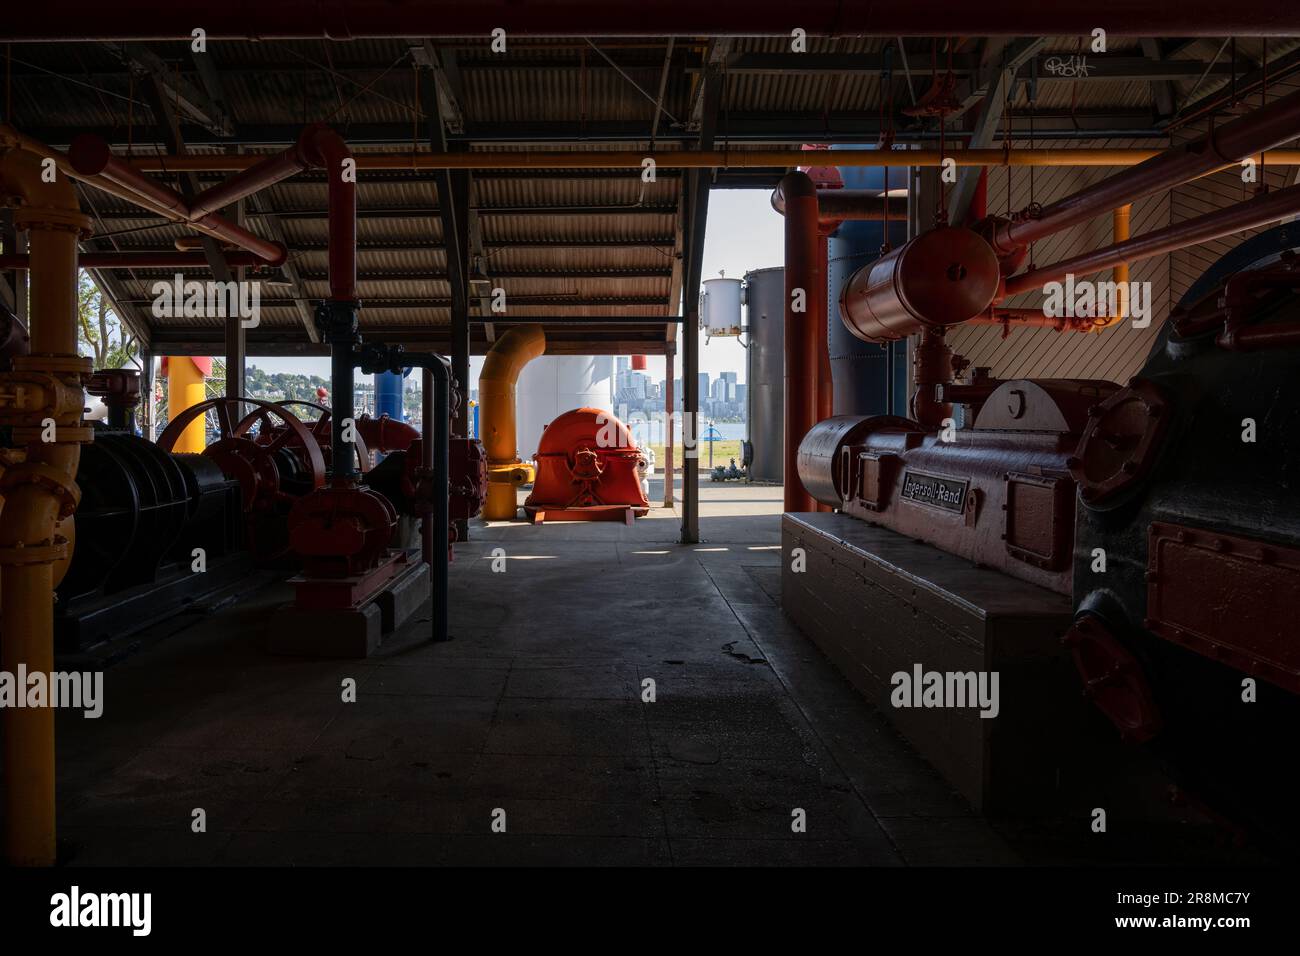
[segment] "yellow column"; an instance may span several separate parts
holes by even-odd
[[[205,400],[205,375],[197,366],[193,358],[186,356],[170,356],[168,360],[168,420],[174,420],[186,410]],[[201,416],[194,419],[184,430],[171,450],[178,453],[200,453],[206,448],[205,417]]]

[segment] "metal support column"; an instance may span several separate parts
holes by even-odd
[[[675,353],[670,351],[665,354],[665,384],[664,405],[665,411],[664,420],[664,506],[671,508],[674,504],[674,456],[675,390],[674,380],[675,370]]]

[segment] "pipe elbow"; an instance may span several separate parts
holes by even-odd
[[[816,185],[808,174],[801,171],[795,171],[788,174],[781,179],[771,195],[771,203],[773,210],[785,216],[787,204],[790,200],[808,199],[817,200],[817,189]]]
[[[497,340],[487,354],[479,382],[501,382],[512,387],[524,365],[543,354],[546,347],[545,333],[539,324],[513,327]]]
[[[81,215],[75,189],[70,178],[60,170],[49,180],[47,162],[57,164],[53,157],[43,157],[24,148],[8,148],[0,156],[0,182],[6,192],[19,196],[30,209],[50,209],[76,213],[77,225],[88,234],[89,218]]]
[[[298,159],[308,166],[322,168],[337,164],[343,160],[352,158],[353,154],[346,142],[335,130],[326,124],[309,124],[301,133],[296,144]]]

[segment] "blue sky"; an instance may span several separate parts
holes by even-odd
[[[748,271],[781,265],[783,261],[782,218],[770,208],[768,190],[750,189],[746,190],[716,190],[711,193],[702,270],[704,278],[716,277],[721,270],[730,277],[741,277]],[[706,344],[701,336],[700,369],[714,378],[722,371],[737,371],[741,382],[745,381],[745,351],[735,340],[714,338]],[[328,359],[321,357],[274,357],[256,356],[249,363],[269,372],[297,372],[328,377]],[[656,381],[664,375],[664,359],[651,357],[648,371]],[[482,362],[481,356],[471,362],[471,373],[475,378]],[[679,335],[677,368],[679,378],[681,373],[681,341]]]

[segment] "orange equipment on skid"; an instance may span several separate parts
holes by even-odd
[[[525,502],[525,511],[531,522],[540,523],[546,520],[623,520],[629,524],[649,511],[649,503],[642,489],[639,470],[646,462],[625,424],[608,412],[593,408],[585,407],[563,413],[544,429],[536,456],[537,472],[533,490]]]

